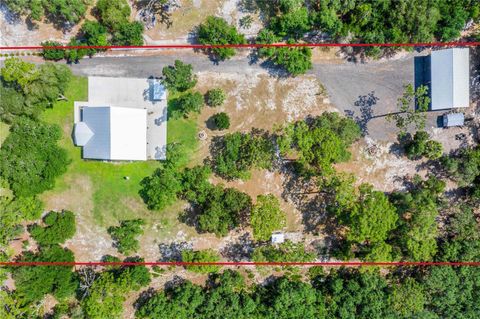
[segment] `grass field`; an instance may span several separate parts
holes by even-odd
[[[11,127],[7,124],[3,122],[0,122],[0,146],[1,146],[3,142],[7,137],[9,133],[9,128]]]
[[[149,161],[124,163],[83,160],[81,156],[81,148],[74,146],[71,136],[73,125],[73,101],[87,100],[87,78],[81,77],[74,77],[66,93],[67,101],[60,101],[52,108],[47,110],[42,116],[43,121],[57,124],[62,127],[64,134],[60,143],[67,151],[71,160],[68,170],[58,181],[54,189],[41,195],[44,200],[48,200],[48,196],[55,196],[79,185],[72,185],[72,181],[88,181],[91,186],[91,203],[93,207],[93,215],[96,223],[102,225],[112,225],[118,220],[132,218],[158,219],[158,212],[152,212],[147,210],[138,193],[140,189],[140,181],[161,165],[158,161]],[[181,142],[189,152],[187,156],[196,150],[196,123],[195,119],[168,120],[168,142]],[[71,201],[64,206],[75,210],[75,196],[64,197]],[[86,202],[78,200],[80,206]],[[189,161],[185,158],[185,164]]]

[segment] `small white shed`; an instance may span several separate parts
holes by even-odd
[[[285,240],[285,234],[281,232],[273,232],[271,238],[271,243],[274,244],[280,244],[284,242]]]

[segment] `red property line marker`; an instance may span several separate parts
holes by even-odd
[[[219,266],[312,266],[335,267],[369,266],[463,266],[480,267],[480,262],[0,262],[0,266],[7,267],[36,266],[210,266],[214,265]]]
[[[44,46],[0,46],[0,50],[26,50],[49,49],[61,49],[65,50],[72,49],[202,49],[225,48],[250,48],[273,47],[437,47],[460,46],[479,46],[480,42],[426,42],[422,43],[295,43],[291,44],[285,43],[261,44],[235,44],[213,45],[191,44],[175,44],[153,45],[129,46],[121,46],[117,45],[103,46]]]

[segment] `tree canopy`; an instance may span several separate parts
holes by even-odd
[[[193,68],[191,64],[186,64],[179,60],[175,60],[174,66],[165,66],[162,70],[163,82],[169,89],[174,90],[181,92],[185,91],[195,86],[197,82],[197,78],[193,72]]]
[[[82,19],[85,15],[88,3],[88,0],[38,0],[34,1],[26,0],[4,0],[9,9],[18,14],[25,15],[30,19],[36,21],[40,21],[45,16],[56,25],[63,27],[74,25]]]
[[[58,212],[52,211],[43,217],[44,228],[38,224],[35,224],[29,227],[29,231],[32,236],[37,242],[38,244],[42,245],[63,244],[68,239],[74,236],[76,229],[74,212],[66,211]]]
[[[127,255],[137,251],[139,248],[139,243],[137,237],[143,234],[143,227],[145,223],[142,219],[135,219],[131,220],[122,220],[119,226],[112,226],[108,228],[108,231],[114,241],[116,246],[120,253]]]
[[[28,302],[38,301],[43,298],[45,294],[52,294],[59,299],[65,298],[73,295],[77,286],[74,273],[71,266],[50,266],[48,267],[17,267],[13,269],[12,274],[16,287],[16,293]],[[23,253],[18,259],[18,261],[25,262],[74,262],[74,256],[72,252],[57,245],[43,247],[36,253],[28,251]]]
[[[267,169],[271,168],[274,157],[274,145],[271,136],[266,132],[253,130],[251,133],[241,133],[237,132],[228,134],[217,138],[213,141],[212,153],[213,155],[212,164],[215,172],[220,176],[227,179],[248,179],[250,175],[248,170],[255,168]]]
[[[250,223],[253,229],[253,236],[256,240],[263,241],[267,241],[271,238],[272,232],[281,230],[282,228],[286,226],[286,215],[280,207],[280,204],[277,198],[271,194],[266,195],[261,195],[257,196],[257,203],[253,206],[250,219]]]
[[[15,116],[24,115],[35,118],[47,107],[51,107],[56,100],[62,96],[66,89],[72,76],[70,69],[67,66],[50,63],[46,63],[36,67],[33,63],[26,62],[18,58],[7,58],[0,72],[2,77],[1,92],[5,93],[5,100],[2,93],[2,102],[1,113],[2,117],[11,122]]]
[[[37,219],[41,216],[43,209],[43,203],[35,197],[23,197],[11,198],[0,196],[0,251],[7,247],[9,242],[24,231],[22,224],[23,222]]]
[[[228,24],[224,19],[218,17],[210,16],[198,27],[198,40],[201,44],[208,45],[244,44],[246,43],[244,35],[239,33],[234,26]],[[205,50],[218,59],[223,60],[228,59],[235,55],[235,48],[222,47],[224,48],[212,48]]]
[[[46,190],[53,188],[56,178],[64,173],[69,162],[66,151],[58,146],[57,142],[61,137],[61,129],[56,125],[51,125],[35,121],[25,118],[19,118],[11,127],[11,132],[0,148],[0,173],[9,183],[11,188],[16,195],[21,196],[30,196],[41,193]]]
[[[331,164],[347,161],[350,157],[349,146],[360,137],[360,128],[354,121],[348,118],[342,117],[336,113],[323,113],[321,116],[311,119],[290,124],[285,128],[283,133],[278,140],[280,151],[284,156],[291,156],[296,158],[301,167],[302,172],[307,175],[320,173],[329,174],[332,172]]]

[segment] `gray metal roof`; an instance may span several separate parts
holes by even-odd
[[[111,150],[110,123],[110,107],[86,107],[82,109],[82,122],[86,123],[93,133],[93,136],[83,148],[83,158],[96,159],[110,159]]]
[[[450,113],[452,114],[447,114],[443,116],[444,127],[461,126],[465,125],[464,124],[464,114],[462,113]]]
[[[460,107],[468,107],[470,98],[469,95],[469,48],[453,48],[441,50],[433,51],[431,55],[431,110],[449,109]]]

